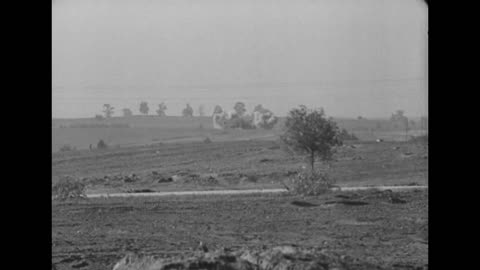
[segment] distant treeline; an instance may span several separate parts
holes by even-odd
[[[103,123],[79,123],[75,124],[71,124],[67,126],[61,125],[60,124],[60,128],[64,127],[75,128],[130,128],[130,125],[126,123],[113,123],[109,124]]]

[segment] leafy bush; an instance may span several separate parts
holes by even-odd
[[[327,173],[322,171],[300,171],[290,179],[291,181],[291,185],[286,187],[289,191],[295,194],[305,196],[315,196],[327,193],[334,185],[333,180],[329,177]]]
[[[60,179],[52,188],[52,194],[56,200],[65,201],[65,200],[74,199],[86,198],[85,192],[86,186],[85,182],[76,179],[70,176],[65,176]]]

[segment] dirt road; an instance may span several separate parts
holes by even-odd
[[[174,196],[197,195],[222,195],[245,194],[268,193],[276,193],[287,192],[287,189],[248,189],[244,190],[217,190],[195,191],[183,191],[161,192],[150,192],[128,193],[110,193],[88,194],[87,195],[88,198],[110,197],[143,197],[147,196],[151,197],[168,196]],[[358,187],[340,187],[340,191],[356,191],[373,189],[382,190],[396,190],[425,189],[429,186],[360,186]],[[336,187],[335,190],[339,190]]]

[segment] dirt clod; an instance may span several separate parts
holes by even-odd
[[[294,201],[290,203],[293,205],[303,207],[311,207],[318,206],[317,204],[313,204],[308,202],[300,201]]]
[[[89,265],[89,263],[85,261],[83,261],[77,264],[72,265],[71,267],[74,268],[81,268],[85,267]]]

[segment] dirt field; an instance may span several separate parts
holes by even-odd
[[[52,263],[56,269],[112,269],[113,265],[128,252],[157,255],[162,257],[181,254],[191,254],[202,240],[208,248],[231,247],[254,247],[293,244],[305,247],[319,247],[332,254],[346,255],[361,259],[389,269],[427,269],[428,231],[428,195],[426,190],[394,193],[397,201],[392,201],[386,192],[370,191],[334,193],[318,198],[301,198],[289,195],[210,196],[119,199],[97,199],[76,203],[52,203],[52,230],[53,252]]]
[[[353,256],[387,269],[427,269],[428,231],[428,190],[395,192],[399,195],[393,197],[387,192],[366,191],[334,193],[321,197],[304,199],[288,194],[275,194],[163,197],[159,198],[99,198],[69,203],[52,202],[52,264],[55,269],[109,269],[128,252],[166,256],[191,254],[202,240],[209,248],[270,247],[291,243],[303,247],[319,247],[332,254]],[[171,143],[93,151],[85,150],[57,153],[52,156],[52,182],[56,183],[62,175],[71,175],[81,178],[88,183],[87,193],[114,192],[127,192],[135,190],[166,191],[227,189],[278,188],[306,163],[300,158],[286,152],[278,142],[270,139],[258,140],[240,141],[214,141],[210,143]],[[330,173],[340,186],[371,185],[426,185],[428,177],[428,150],[426,145],[416,142],[373,142],[358,141],[345,143],[338,151]],[[180,176],[178,181],[162,181],[173,176]],[[197,180],[208,179],[206,183]]]
[[[73,175],[84,179],[90,183],[88,193],[105,192],[124,192],[134,189],[149,189],[155,191],[254,188],[284,188],[282,182],[288,181],[292,174],[304,165],[303,160],[284,151],[281,145],[274,141],[239,141],[231,142],[168,144],[101,151],[81,151],[53,154],[52,165],[53,183],[57,182],[62,175]],[[336,155],[337,161],[332,164],[331,174],[338,184],[347,185],[377,185],[426,184],[428,176],[428,157],[426,148],[421,144],[401,142],[353,142],[339,149]],[[214,176],[216,183],[203,185],[187,179],[173,182],[163,182],[159,180],[176,175],[187,177],[201,174]],[[137,180],[129,182],[118,180],[114,177],[134,174]]]

